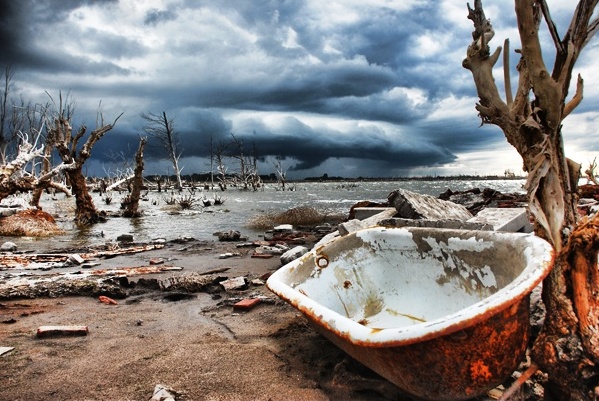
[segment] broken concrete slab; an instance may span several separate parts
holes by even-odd
[[[354,209],[355,219],[360,220],[364,220],[368,218],[379,214],[387,210],[392,210],[395,215],[397,212],[394,207],[358,207]]]
[[[388,201],[397,211],[397,217],[409,219],[450,220],[456,220],[465,221],[472,218],[472,214],[463,206],[452,202],[442,200],[429,195],[424,195],[401,189],[391,192],[388,196]]]
[[[530,222],[528,212],[526,208],[486,208],[482,210],[475,216],[468,220],[468,222],[475,223],[482,223],[491,225],[494,231],[513,232],[521,232],[528,233],[532,232],[533,228]]]
[[[354,219],[347,222],[342,223],[338,225],[338,231],[341,236],[343,236],[356,231],[362,229],[379,225],[380,221],[393,217],[397,212],[394,208],[379,208],[380,212],[374,215],[363,220]]]
[[[61,336],[84,336],[88,335],[89,331],[88,326],[68,325],[70,326],[40,326],[37,330],[37,337],[42,338],[42,337]]]
[[[73,254],[69,255],[67,260],[72,263],[77,265],[81,265],[86,261],[78,254]]]
[[[379,225],[386,227],[415,227],[438,228],[473,230],[493,231],[493,226],[487,223],[469,222],[454,220],[427,220],[429,219],[416,220],[400,218],[392,218],[390,219],[382,220]]]
[[[231,290],[243,290],[247,289],[248,285],[247,281],[245,277],[237,277],[235,278],[222,281],[219,283],[224,289],[228,291]]]
[[[300,257],[306,253],[308,252],[308,248],[303,246],[297,246],[293,248],[288,250],[281,255],[280,258],[282,264],[286,264]]]

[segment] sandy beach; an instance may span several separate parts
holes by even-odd
[[[125,299],[115,299],[118,305],[104,304],[95,296],[0,300],[0,347],[15,347],[0,358],[0,381],[3,399],[16,401],[69,400],[149,400],[158,384],[170,387],[178,400],[404,400],[398,389],[348,357],[311,328],[303,316],[270,292],[259,280],[281,266],[279,258],[262,259],[252,258],[250,248],[237,248],[232,243],[193,241],[184,245],[169,243],[164,248],[101,260],[101,267],[105,269],[148,265],[151,260],[164,260],[166,264],[182,267],[181,271],[130,277],[128,295]],[[210,271],[219,271],[205,277],[218,279],[244,277],[251,282],[247,289],[227,291],[214,287],[208,292],[167,291],[134,285],[140,278],[168,282],[169,278],[202,274]],[[90,330],[87,336],[56,336],[40,339],[36,334],[38,327],[48,325],[85,325]],[[247,311],[234,309],[235,302],[248,298],[260,298],[262,302]],[[224,260],[218,257],[227,252],[240,254]]]

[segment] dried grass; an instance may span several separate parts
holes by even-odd
[[[58,235],[65,233],[58,226],[54,218],[49,214],[43,211],[34,209],[31,209],[15,213],[16,214],[0,219],[0,236],[23,236],[40,237]]]
[[[281,224],[290,224],[294,226],[313,226],[323,224],[329,222],[340,222],[344,220],[345,216],[335,215],[330,214],[309,206],[299,206],[285,211],[276,213],[272,212],[255,216],[248,222],[247,227],[255,229],[268,229]]]

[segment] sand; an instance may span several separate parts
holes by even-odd
[[[167,292],[155,289],[135,287],[126,289],[129,295],[114,305],[101,303],[96,296],[74,296],[51,298],[0,300],[0,347],[14,347],[13,351],[0,356],[0,399],[15,401],[70,400],[150,400],[157,384],[170,387],[177,400],[408,400],[396,387],[347,356],[315,331],[298,312],[270,292],[265,286],[256,281],[246,289],[226,291],[213,288],[208,292]],[[234,244],[195,241],[187,244],[169,244],[164,248],[100,261],[100,268],[147,266],[150,260],[163,259],[165,263],[183,267],[183,271],[131,277],[131,283],[140,278],[162,280],[219,269],[218,277],[258,279],[281,267],[279,258],[263,259],[251,258],[251,248],[235,248]],[[61,336],[38,338],[35,331],[43,325],[86,325],[89,329],[88,336]],[[236,311],[232,305],[239,300],[257,297],[263,300],[249,311]],[[226,252],[241,252],[240,256],[219,260],[219,255]]]

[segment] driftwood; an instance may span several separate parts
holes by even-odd
[[[99,258],[111,258],[120,255],[130,254],[163,248],[165,244],[149,244],[122,248],[93,251],[79,254],[71,253],[26,254],[14,254],[10,253],[4,254],[0,254],[0,270],[9,268],[24,269],[43,269],[55,267],[61,267],[76,254],[85,261],[88,261]]]

